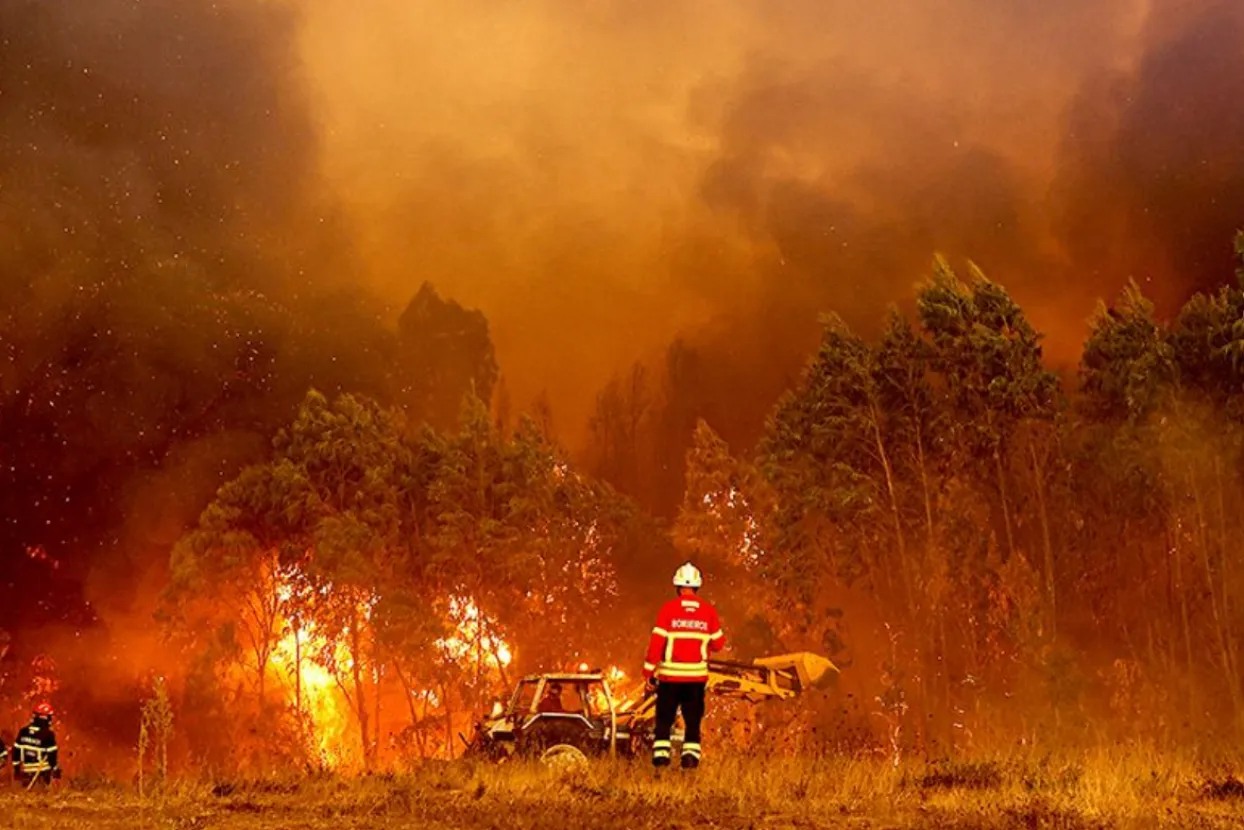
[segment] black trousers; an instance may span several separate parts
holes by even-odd
[[[702,682],[661,682],[657,689],[656,715],[654,727],[654,763],[668,762],[670,755],[670,738],[676,715],[681,711],[685,727],[683,750],[684,763],[692,757],[698,762],[700,754],[701,726],[705,711],[705,700],[706,684]]]

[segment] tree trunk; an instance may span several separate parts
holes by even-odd
[[[295,623],[293,630],[295,651],[295,665],[294,670],[296,706],[296,711],[301,715],[303,711],[301,667],[302,663],[301,638],[301,627]]]
[[[894,476],[879,424],[879,414],[874,403],[870,403],[870,419],[878,456],[883,468],[890,510],[894,527],[895,540],[900,562],[900,575],[904,591],[904,597],[909,611],[913,610],[913,600],[908,569],[908,561],[905,536],[903,529]]]
[[[276,596],[265,596],[262,590],[255,590],[247,593],[244,599],[241,611],[243,631],[250,644],[257,671],[256,689],[259,709],[263,711],[266,701],[266,674],[275,646],[273,641],[276,624]]]
[[[1015,549],[1010,511],[1010,507],[1002,456],[1000,447],[995,447],[993,453],[998,480],[1001,505],[1003,514],[1005,534],[1007,542],[1008,558],[1014,555]]]
[[[403,690],[405,699],[407,703],[412,725],[416,724],[418,719],[413,692],[405,674],[395,661],[394,666],[394,671]]]
[[[382,702],[381,697],[382,667],[377,665],[374,671],[373,707],[374,719],[372,725],[373,743],[373,762],[381,761],[381,754],[383,747],[381,740],[382,729],[381,724],[381,710]]]
[[[951,668],[949,643],[946,620],[947,615],[944,608],[938,608],[938,636],[940,644],[940,651],[942,662],[941,668],[944,703],[947,709],[948,719],[955,703],[955,693]]]
[[[402,688],[407,705],[410,718],[410,725],[409,730],[411,737],[415,742],[414,747],[419,758],[426,758],[426,737],[420,723],[427,720],[429,703],[426,694],[424,695],[423,708],[423,718],[421,719],[417,710],[415,697],[410,682],[396,660],[393,664],[393,670]]]
[[[1182,556],[1179,542],[1181,533],[1180,523],[1176,519],[1176,526],[1173,543],[1170,548],[1173,562],[1174,578],[1179,602],[1186,658],[1186,677],[1190,716],[1195,716],[1196,708],[1194,697],[1195,684],[1193,680],[1194,676],[1194,656],[1190,626],[1190,618],[1187,599],[1187,591],[1183,581]]]
[[[915,429],[917,456],[925,515],[927,553],[931,554],[936,541],[935,527],[933,517],[932,498],[928,478],[925,452],[922,431],[918,424]]]
[[[929,481],[923,433],[917,421],[914,426],[917,465],[919,474],[925,526],[925,552],[920,572],[922,576],[921,584],[927,588],[927,581],[937,553],[937,537],[933,506],[933,498]],[[945,615],[942,607],[935,607],[927,595],[922,598],[921,606],[929,613],[935,615],[937,621],[936,632],[930,634],[935,646],[927,649],[926,662],[936,653],[942,662],[936,668],[937,674],[931,687],[936,691],[939,687],[936,679],[941,679],[942,707],[948,708],[951,704],[951,691],[948,666],[947,641],[945,630]],[[930,712],[937,712],[939,700],[931,699],[929,707]],[[924,669],[925,673],[934,673],[934,666],[926,665]],[[947,712],[947,723],[954,721]],[[936,692],[931,697],[936,698]]]
[[[472,687],[473,693],[466,701],[468,705],[478,704],[477,696],[481,687],[485,655],[483,645],[483,630],[484,624],[482,611],[478,611],[474,646],[475,676]]]
[[[1216,455],[1213,460],[1217,494],[1218,510],[1219,585],[1226,643],[1227,670],[1230,678],[1234,678],[1238,690],[1240,674],[1235,626],[1232,624],[1233,618],[1231,596],[1229,588],[1229,575],[1232,571],[1227,552],[1230,546],[1227,525],[1225,495],[1221,461]],[[1237,719],[1243,714],[1237,709]]]
[[[510,683],[507,670],[501,658],[500,651],[497,644],[498,640],[496,636],[491,637],[491,650],[498,669],[502,687],[506,690],[510,690]]]
[[[1041,466],[1034,445],[1029,441],[1030,456],[1032,460],[1043,538],[1045,573],[1051,632],[1051,637],[1057,640],[1057,611],[1054,561],[1047,507],[1045,497],[1044,471]]]
[[[448,684],[444,683],[441,684],[442,698],[445,708],[445,716],[446,758],[452,760],[454,756],[453,731],[452,721],[453,713],[452,707],[450,702]]]
[[[1201,490],[1194,472],[1190,472],[1190,481],[1196,509],[1200,555],[1210,597],[1215,633],[1218,644],[1222,669],[1231,699],[1233,717],[1239,719],[1241,708],[1239,679],[1233,674],[1225,622],[1220,607],[1218,584],[1213,572],[1209,549],[1209,537]]]
[[[365,682],[362,671],[362,646],[358,623],[358,616],[356,611],[352,616],[350,632],[351,648],[351,668],[352,680],[355,692],[355,705],[359,726],[364,765],[367,770],[372,768],[374,748],[371,739],[369,725],[369,714],[365,697]]]
[[[430,737],[425,732],[421,725],[416,731],[418,742],[420,758],[428,758],[428,753]],[[430,717],[430,695],[425,692],[423,696],[423,715],[421,723],[426,723]]]

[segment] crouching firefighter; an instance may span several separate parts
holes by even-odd
[[[671,732],[677,714],[681,711],[685,727],[685,736],[681,751],[681,767],[697,768],[701,757],[701,726],[705,710],[705,696],[708,677],[708,654],[718,652],[724,645],[724,637],[716,609],[696,595],[703,584],[700,571],[689,562],[678,568],[673,580],[678,595],[662,606],[651,636],[643,672],[648,688],[655,688],[657,698],[653,748],[653,765],[659,769],[671,763]]]
[[[60,768],[58,762],[58,751],[55,734],[52,730],[53,709],[48,703],[39,703],[33,710],[31,723],[22,728],[16,738],[11,750],[14,778],[28,789],[36,784],[47,785],[54,778],[60,778]]]

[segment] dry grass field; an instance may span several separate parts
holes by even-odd
[[[646,765],[604,762],[562,774],[536,765],[480,766],[451,763],[396,776],[336,777],[177,784],[160,797],[141,800],[132,791],[113,784],[66,781],[54,792],[35,794],[7,791],[0,799],[0,826],[36,830],[167,828],[171,830],[274,830],[278,828],[461,828],[465,830],[544,828],[758,828],[1067,828],[1161,827],[1236,828],[1244,826],[1244,784],[1229,773],[1138,751],[1087,756],[1072,760],[996,758],[967,763],[892,765],[883,762],[835,759],[812,762],[784,760],[766,764],[755,758],[716,758],[695,774],[669,773],[656,778]]]

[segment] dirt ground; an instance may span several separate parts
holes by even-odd
[[[412,828],[478,830],[540,828],[643,830],[650,828],[750,828],[756,830],[784,828],[1096,828],[1169,827],[1244,828],[1244,784],[1233,776],[1207,777],[1190,765],[1131,759],[1086,759],[1061,763],[984,761],[973,763],[895,766],[879,761],[762,762],[754,759],[719,760],[694,774],[668,773],[658,778],[645,765],[603,762],[572,772],[556,772],[538,766],[478,767],[465,764],[440,765],[399,775],[270,779],[246,781],[175,782],[164,793],[141,799],[129,788],[107,783],[66,780],[50,793],[26,793],[9,790],[0,795],[0,827],[27,830],[130,830],[135,827],[186,830],[272,830],[280,828]]]

